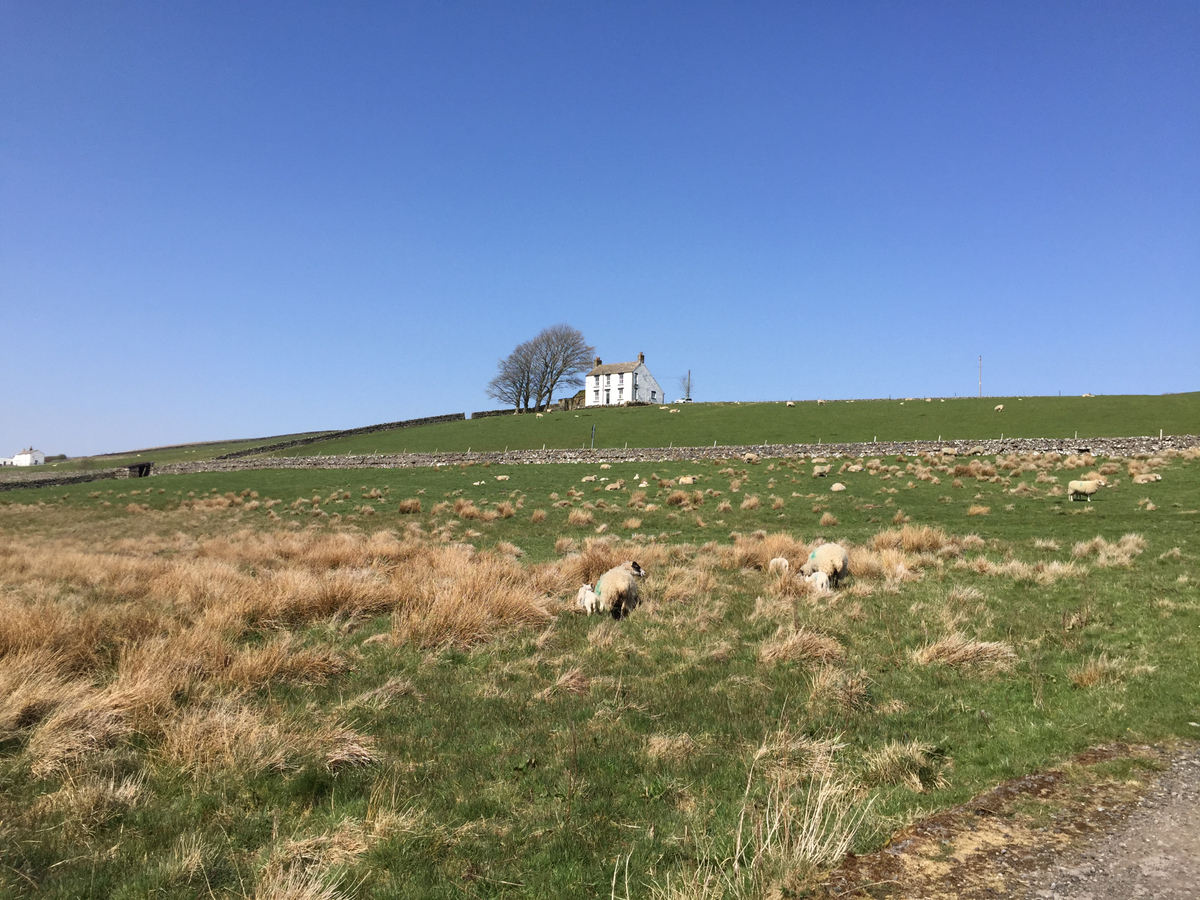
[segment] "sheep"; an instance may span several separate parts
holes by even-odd
[[[577,593],[576,601],[578,607],[584,611],[587,615],[591,615],[597,611],[598,598],[591,584],[583,584]]]
[[[757,464],[760,458],[758,454],[749,451],[743,454],[743,461],[752,464]]]
[[[597,581],[595,592],[598,598],[597,609],[601,612],[609,611],[615,620],[627,615],[638,603],[638,587],[636,578],[644,577],[646,573],[636,561],[628,561],[605,572]]]
[[[828,577],[832,587],[836,588],[842,578],[849,574],[849,565],[848,554],[845,548],[836,543],[827,543],[819,546],[811,552],[808,559],[800,569],[800,573],[806,577],[816,572],[822,572]]]
[[[508,481],[511,477],[508,475],[498,475],[494,477],[496,481]]]
[[[1085,497],[1090,503],[1091,496],[1097,492],[1100,487],[1106,486],[1106,481],[1102,478],[1086,481],[1070,481],[1068,487],[1068,496],[1069,500],[1073,501],[1080,497]]]
[[[823,571],[815,571],[808,575],[804,580],[816,591],[829,591],[829,577]]]
[[[1161,480],[1161,475],[1157,473],[1142,473],[1134,476],[1132,481],[1136,484],[1146,484],[1159,481]]]
[[[816,402],[818,406],[824,406],[826,402],[822,399],[818,399]]]
[[[839,482],[832,485],[830,489],[833,492],[841,492],[847,489],[845,485]]]
[[[539,412],[535,413],[535,417],[539,419],[543,418],[544,413]]]
[[[794,407],[794,404],[795,405],[793,401],[787,401],[786,403],[786,407]]]
[[[695,478],[692,476],[680,476],[676,482],[680,485],[693,485],[695,482]]]
[[[1004,405],[1003,404],[999,404],[994,407],[994,411],[998,412],[1003,411],[1004,407]]]
[[[812,472],[812,477],[825,477],[831,472],[831,465],[815,465]]]
[[[780,572],[786,575],[789,571],[790,565],[787,559],[782,557],[777,557],[770,560],[768,567],[768,572],[773,573]]]
[[[586,475],[581,480],[582,483],[595,482],[598,478],[594,475]]]

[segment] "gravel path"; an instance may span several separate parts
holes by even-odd
[[[1140,799],[1128,818],[1106,833],[1094,835],[1085,840],[1083,847],[1064,854],[1055,866],[1030,875],[1028,897],[1049,900],[1107,900],[1111,898],[1153,898],[1157,900],[1192,900],[1200,897],[1200,748],[1190,747],[1178,756],[1158,782]]]

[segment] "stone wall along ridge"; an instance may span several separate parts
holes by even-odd
[[[465,413],[451,414],[405,420],[340,431],[323,433],[316,436],[254,447],[214,457],[214,461],[230,460],[353,436],[447,422],[460,421],[467,419]]]

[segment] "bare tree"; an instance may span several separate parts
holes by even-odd
[[[536,348],[535,377],[535,408],[540,409],[552,402],[554,392],[561,387],[578,387],[583,385],[583,376],[592,366],[594,347],[587,344],[581,331],[565,324],[558,324],[543,330],[532,340]]]
[[[684,395],[684,399],[690,401],[693,388],[692,374],[689,368],[686,376],[681,376],[678,380],[680,388]]]
[[[541,409],[551,402],[554,391],[562,387],[582,385],[582,374],[589,370],[594,349],[586,343],[580,330],[561,323],[545,329],[533,338],[518,345],[511,355],[499,361],[497,374],[488,384],[487,391],[488,395],[507,404],[512,404],[515,410]]]

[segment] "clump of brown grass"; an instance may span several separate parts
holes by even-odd
[[[967,508],[966,516],[985,516],[990,514],[990,507],[985,505],[973,504]]]
[[[573,552],[576,548],[576,542],[574,538],[566,537],[561,537],[556,540],[555,547],[555,552],[561,555]]]
[[[872,539],[872,546],[877,550],[900,548],[909,553],[938,552],[955,545],[951,539],[942,529],[930,526],[914,526],[905,524],[902,528],[885,530],[876,534]]]
[[[622,527],[629,530],[634,530],[641,527],[642,523],[642,519],[635,517],[630,517],[623,520]]]
[[[547,516],[547,511],[543,509],[535,509],[531,514],[530,519],[531,523],[537,524],[545,520]]]
[[[1100,536],[1095,537],[1091,541],[1075,543],[1071,554],[1077,558],[1084,558],[1094,553],[1097,555],[1096,565],[1102,568],[1131,566],[1134,557],[1143,553],[1147,546],[1146,540],[1140,534],[1131,533],[1124,535],[1117,543],[1110,543]]]
[[[773,637],[762,643],[759,650],[759,659],[762,664],[771,665],[783,662],[807,661],[828,662],[839,660],[844,656],[844,650],[835,638],[801,627],[797,629],[789,625],[780,627]]]
[[[512,503],[508,501],[501,501],[500,503],[496,504],[495,511],[498,516],[504,518],[512,518],[515,514],[515,509]]]
[[[866,704],[867,690],[867,680],[865,672],[852,673],[837,666],[824,666],[813,673],[810,686],[810,695],[808,701],[809,709],[821,709],[833,706],[848,711],[861,709]]]
[[[645,753],[653,761],[682,762],[691,758],[701,750],[701,745],[687,733],[677,734],[652,734],[646,740]]]
[[[744,499],[740,505],[742,510],[750,510],[759,509],[761,502],[757,495],[750,495]]]
[[[422,505],[420,499],[416,498],[407,498],[399,502],[397,511],[401,514],[419,514],[422,510]]]
[[[1012,647],[1004,642],[984,642],[971,639],[959,632],[955,633],[909,653],[911,658],[917,665],[943,664],[953,667],[987,668],[998,671],[1012,671],[1017,658]]]
[[[1110,658],[1103,652],[1097,657],[1093,657],[1069,669],[1068,676],[1077,687],[1088,688],[1100,685],[1117,683],[1123,678],[1126,662],[1122,657]]]
[[[839,521],[836,516],[829,512],[825,512],[820,519],[820,525],[823,527],[832,527],[838,525]]]
[[[594,520],[593,513],[589,510],[578,508],[573,508],[568,515],[568,524],[579,527],[590,525]]]
[[[866,779],[869,783],[877,785],[902,785],[915,792],[923,792],[929,789],[940,789],[948,784],[943,772],[945,761],[931,746],[917,741],[907,742],[890,742],[879,748],[865,753],[863,759]]]

